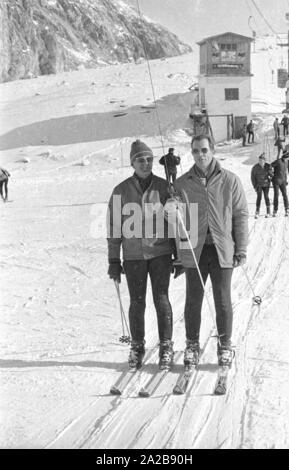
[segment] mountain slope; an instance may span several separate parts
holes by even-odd
[[[91,0],[16,0],[12,2],[5,0],[0,3],[0,24],[1,28],[0,37],[1,54],[0,63],[0,80],[5,81],[78,69],[80,66],[89,68],[99,65],[136,61],[141,58],[145,57],[145,51],[150,59],[169,57],[189,52],[191,49],[165,28],[139,16],[136,11],[120,0],[99,0],[95,2]]]

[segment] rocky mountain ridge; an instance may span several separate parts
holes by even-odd
[[[0,5],[0,82],[84,68],[90,68],[124,62],[136,62],[145,58],[146,54],[149,59],[155,59],[165,57],[170,57],[190,52],[191,48],[178,39],[178,37],[163,27],[138,14],[139,13],[121,0],[64,0],[1,0]]]

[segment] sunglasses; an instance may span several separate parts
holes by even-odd
[[[152,163],[153,161],[153,157],[139,157],[135,159],[135,162],[142,164],[145,163]]]
[[[194,155],[199,155],[201,153],[206,155],[209,151],[211,149],[205,148],[203,148],[199,150],[199,149],[194,148],[193,147],[192,152]]]

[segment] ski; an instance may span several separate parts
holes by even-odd
[[[185,368],[184,372],[180,375],[173,389],[173,393],[177,395],[180,395],[185,393],[188,387],[189,383],[194,371],[196,370],[196,366],[192,366],[188,368]]]
[[[153,375],[147,382],[140,390],[138,395],[141,397],[148,397],[152,395],[168,374],[174,367],[174,366],[179,360],[181,356],[181,351],[177,351],[174,356],[174,360],[172,361],[171,365],[164,369],[160,369],[156,372]]]
[[[163,369],[165,370],[160,370],[156,372],[140,390],[138,394],[141,397],[148,397],[152,395],[170,370],[171,369]]]
[[[229,366],[219,366],[218,371],[218,376],[214,392],[215,395],[225,395],[227,391],[227,385],[228,375],[230,368]]]
[[[122,374],[117,381],[110,389],[110,394],[115,395],[121,395],[131,379],[137,373],[139,369],[137,368],[132,368]]]

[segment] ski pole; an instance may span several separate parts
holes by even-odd
[[[126,319],[122,303],[121,298],[119,286],[119,284],[115,279],[114,282],[116,289],[117,294],[119,302],[121,318],[123,335],[121,336],[119,340],[124,343],[130,344],[131,340],[131,338],[129,332],[129,328]],[[125,328],[126,326],[126,330],[128,334],[125,334]]]
[[[241,266],[247,280],[249,286],[252,291],[253,295],[253,296],[252,300],[254,305],[260,305],[262,302],[262,300],[260,296],[256,295],[254,289],[246,271],[243,265]]]
[[[189,246],[193,256],[194,262],[196,266],[200,280],[201,284],[203,288],[204,294],[206,298],[209,309],[212,319],[213,324],[217,332],[217,329],[215,319],[211,305],[203,279],[200,270],[196,257],[194,250],[192,246],[190,238],[187,230],[184,223],[183,218],[179,211],[178,212],[179,218],[181,225],[186,237],[189,244]],[[220,336],[217,333],[216,337],[218,338],[219,345],[220,343]]]

